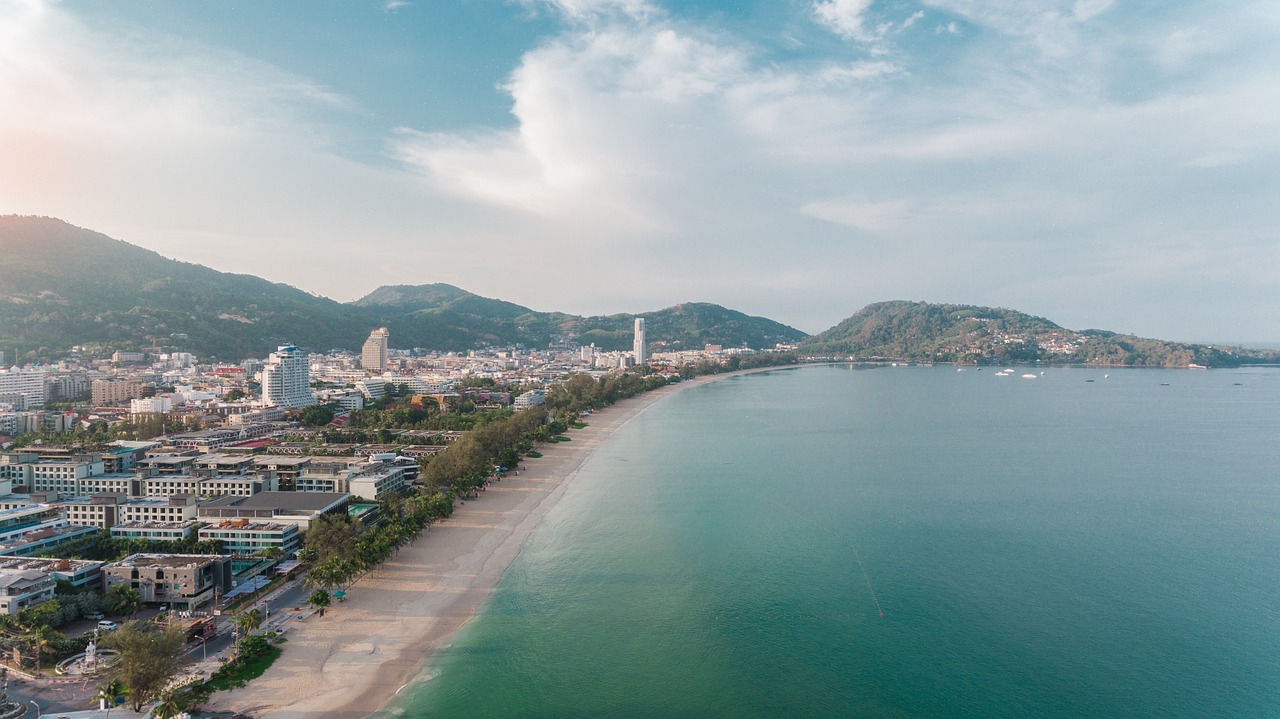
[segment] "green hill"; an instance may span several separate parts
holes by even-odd
[[[0,216],[0,349],[19,351],[23,361],[55,359],[77,344],[99,350],[161,348],[192,352],[204,359],[234,360],[264,355],[286,340],[320,352],[332,348],[358,349],[372,328],[388,326],[394,347],[452,351],[519,344],[535,349],[553,342],[595,342],[604,349],[629,349],[634,315],[586,318],[555,312],[537,312],[513,303],[482,297],[447,284],[381,287],[360,300],[345,304],[250,275],[222,273],[203,266],[168,259],[156,253],[55,219],[42,217]],[[805,334],[775,322],[707,304],[687,304],[646,314],[651,345],[695,349],[707,343],[761,348],[802,339]]]
[[[1004,364],[1015,362],[1038,362],[1122,366],[1186,367],[1190,365],[1223,366],[1280,361],[1279,352],[1170,342],[1095,330],[1071,331],[1048,320],[1012,310],[977,306],[894,301],[869,305],[836,326],[801,343],[800,352],[813,356],[852,356],[861,359],[897,359],[914,361]]]
[[[264,355],[281,342],[292,341],[319,349],[358,345],[367,335],[371,321],[360,312],[332,300],[249,275],[222,273],[203,266],[168,259],[154,252],[52,218],[0,216],[0,242],[5,258],[0,264],[0,348],[15,348],[49,360],[74,345],[99,345],[116,349],[141,349],[153,344],[226,360]]]

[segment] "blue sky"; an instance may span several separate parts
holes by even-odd
[[[223,3],[0,0],[0,212],[56,216],[179,259],[261,276],[345,301],[385,284],[445,282],[542,310],[596,313],[651,310],[685,301],[711,301],[819,332],[871,301],[906,299],[997,305],[1033,312],[1074,328],[1096,327],[1173,339],[1280,341],[1280,4],[1087,0],[777,0],[773,1],[519,0]]]

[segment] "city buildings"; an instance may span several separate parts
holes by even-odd
[[[386,371],[389,347],[389,331],[385,326],[373,331],[363,345],[361,356],[361,363],[364,370],[380,373]]]
[[[310,371],[308,355],[292,344],[280,345],[275,353],[271,353],[262,370],[262,402],[264,406],[279,406],[289,408],[305,407],[315,403],[310,386]]]
[[[647,352],[645,332],[645,320],[642,318],[635,318],[634,326],[633,353],[636,365],[644,365],[647,360]]]

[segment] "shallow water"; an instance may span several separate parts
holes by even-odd
[[[407,690],[389,711],[415,717],[1175,717],[1280,716],[1280,370],[1107,370],[1049,369],[1035,379],[995,376],[991,369],[814,367],[728,378],[666,397],[603,443],[518,557],[481,613],[430,666],[436,678]]]

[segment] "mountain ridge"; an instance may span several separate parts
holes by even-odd
[[[447,351],[520,344],[541,348],[554,341],[575,342],[585,333],[603,349],[630,349],[632,318],[647,317],[650,344],[682,349],[701,349],[704,343],[763,348],[804,338],[806,333],[776,322],[707,303],[698,303],[705,326],[690,326],[684,304],[647,313],[584,317],[556,312],[538,312],[511,302],[483,297],[446,283],[383,286],[348,304],[251,275],[221,272],[201,265],[169,259],[155,252],[54,218],[10,215],[0,217],[0,243],[5,261],[0,264],[0,348],[19,348],[27,358],[50,360],[76,345],[114,349],[173,348],[223,360],[263,355],[286,341],[321,351],[333,348],[358,349],[372,328],[386,326],[392,330],[392,346]]]

